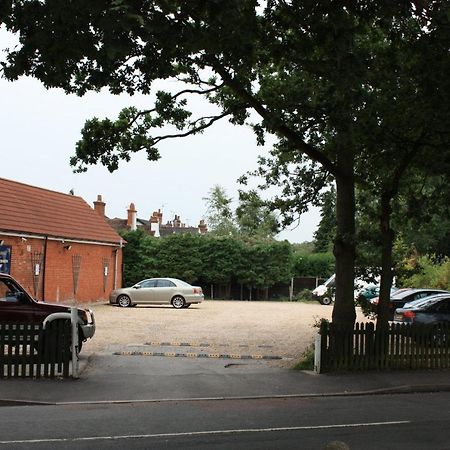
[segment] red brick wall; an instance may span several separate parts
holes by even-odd
[[[83,244],[48,240],[45,261],[43,261],[45,252],[45,239],[28,238],[24,241],[20,238],[0,235],[0,239],[4,240],[4,245],[12,245],[11,270],[11,275],[19,281],[35,298],[51,302],[72,303],[103,301],[107,300],[111,291],[114,287],[115,267],[115,247],[90,244]],[[122,250],[119,248],[117,260],[117,287],[121,287],[122,279]],[[79,257],[80,267],[76,292],[74,292],[74,256]],[[42,262],[40,266],[40,273],[35,279],[33,272],[34,263],[39,261],[37,253],[42,254]],[[106,288],[104,284],[104,258],[109,262],[108,274],[106,278]],[[37,290],[35,293],[35,280],[37,280]],[[64,247],[70,245],[70,250]]]

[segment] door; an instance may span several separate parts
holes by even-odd
[[[158,279],[157,284],[155,297],[157,298],[157,302],[161,304],[170,304],[172,297],[175,292],[176,286],[171,280],[163,279]]]
[[[151,279],[149,280],[145,280],[139,284],[137,288],[133,289],[132,297],[133,303],[154,303],[155,295],[156,283],[156,279]]]
[[[0,280],[0,321],[5,322],[35,322],[35,308],[33,303],[26,296],[18,286],[10,280]]]

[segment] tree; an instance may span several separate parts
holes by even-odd
[[[239,204],[236,210],[236,219],[240,233],[247,236],[274,237],[279,231],[277,219],[274,214],[260,197],[256,191],[252,190],[248,192],[240,192]]]
[[[314,241],[315,251],[320,253],[329,252],[332,248],[336,232],[336,222],[335,201],[336,193],[333,185],[330,190],[324,193],[322,197],[321,214],[321,219],[318,228],[314,234]]]
[[[188,282],[192,283],[200,279],[203,266],[201,251],[201,242],[202,236],[188,233],[180,233],[160,238],[157,256],[157,265],[160,276],[178,278]]]
[[[157,267],[158,261],[157,254],[159,241],[139,229],[135,231],[128,231],[121,233],[127,243],[124,249],[123,256],[124,271],[123,274],[123,282],[125,286],[130,286],[146,278],[154,277],[160,275]]]
[[[235,268],[239,263],[243,242],[238,238],[231,236],[216,236],[208,233],[202,240],[201,250],[203,267],[201,275],[201,279],[210,284],[217,284],[225,286],[226,291],[225,295],[228,299],[230,293],[231,283],[236,270]]]
[[[332,316],[335,322],[352,326],[355,318],[353,291],[355,249],[355,165],[361,155],[359,140],[361,130],[358,113],[365,108],[368,73],[372,71],[372,46],[366,37],[401,27],[403,19],[417,16],[415,8],[401,1],[381,2],[266,1],[262,10],[256,0],[190,1],[106,0],[91,2],[9,0],[2,2],[2,16],[8,30],[20,33],[20,47],[9,52],[7,63],[3,65],[4,75],[11,81],[22,75],[34,75],[48,87],[59,87],[78,94],[107,87],[114,93],[150,93],[153,81],[160,79],[176,79],[185,83],[187,88],[175,93],[157,92],[155,106],[144,111],[132,107],[124,109],[116,120],[94,118],[86,123],[71,163],[78,171],[86,170],[86,165],[102,163],[112,171],[118,168],[120,160],[129,160],[134,152],[145,150],[150,161],[159,158],[157,144],[163,140],[200,133],[219,120],[226,119],[237,125],[252,124],[259,143],[263,143],[265,134],[270,133],[277,137],[276,151],[282,160],[291,161],[295,167],[292,173],[287,168],[284,173],[302,184],[303,199],[291,191],[283,192],[285,198],[277,205],[285,212],[294,207],[304,211],[306,201],[314,197],[328,182],[330,173],[336,182],[337,195],[336,204],[337,228],[334,250],[336,257],[336,301]],[[217,113],[203,117],[193,117],[187,105],[187,97],[201,95],[218,107]],[[172,125],[175,131],[158,133],[163,125]]]
[[[225,190],[220,186],[216,184],[209,192],[209,196],[203,199],[206,201],[207,211],[207,222],[209,227],[210,233],[221,236],[229,236],[237,233],[237,228],[234,221],[234,216],[231,207],[232,198],[228,197]]]

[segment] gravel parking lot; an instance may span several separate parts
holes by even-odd
[[[177,310],[169,306],[139,306],[132,308],[122,308],[104,304],[96,304],[91,306],[95,314],[97,329],[95,337],[84,344],[83,353],[116,351],[152,343],[165,342],[176,343],[209,344],[207,349],[196,346],[187,351],[195,352],[204,351],[237,354],[252,354],[274,356],[282,356],[283,360],[270,363],[279,366],[290,367],[299,359],[308,345],[312,343],[317,329],[313,326],[321,317],[331,319],[332,306],[324,306],[317,303],[247,301],[229,301],[207,300],[199,305],[193,305],[188,309]],[[358,319],[363,321],[363,316],[358,311]]]

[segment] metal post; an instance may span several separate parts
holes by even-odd
[[[72,378],[79,378],[79,371],[78,348],[78,309],[75,307],[71,307],[71,315],[72,337],[71,343],[72,365]]]
[[[291,280],[289,288],[289,297],[290,301],[293,301],[293,297],[294,283],[294,279],[295,278],[291,277]]]
[[[315,338],[315,342],[314,361],[314,370],[317,374],[321,373],[321,343],[322,335],[318,333]]]

